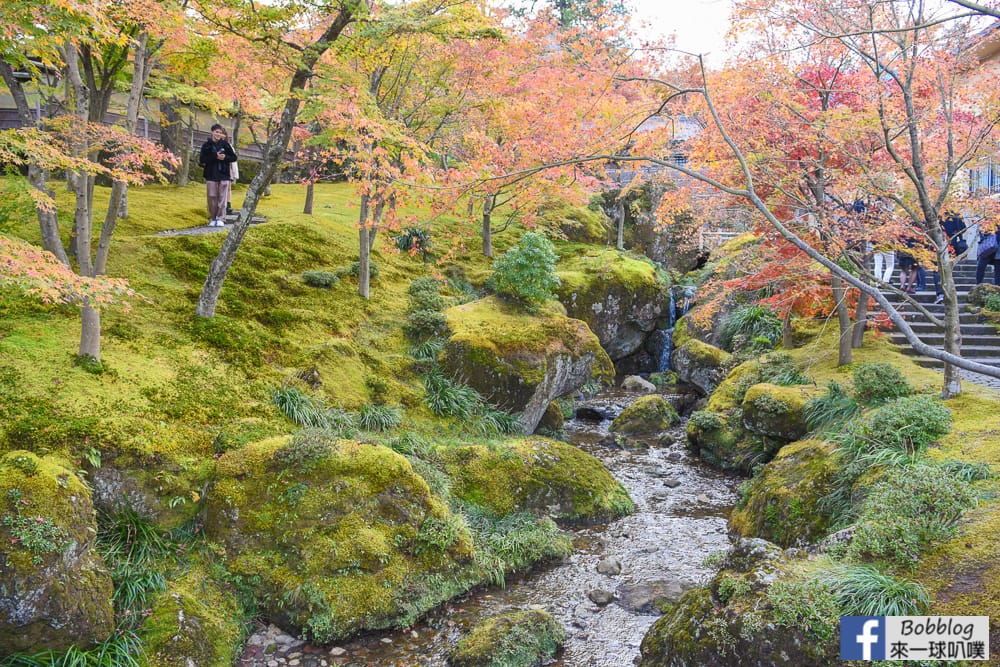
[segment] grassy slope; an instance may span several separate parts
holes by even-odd
[[[958,535],[926,556],[911,577],[926,585],[934,600],[932,613],[946,615],[986,615],[1000,619],[1000,513],[995,499],[1000,490],[1000,479],[982,483],[983,499],[978,507],[970,511],[963,517]],[[952,430],[929,454],[935,458],[987,463],[995,466],[1000,460],[1000,392],[966,382],[962,395],[945,403],[952,411],[954,423]],[[904,354],[884,336],[869,335],[864,348],[854,351],[853,364],[837,369],[836,324],[831,322],[826,332],[813,343],[794,351],[793,355],[804,365],[806,372],[820,384],[832,379],[849,387],[855,363],[886,360],[901,368],[917,392],[940,393],[942,375],[936,371],[918,366],[910,356]]]

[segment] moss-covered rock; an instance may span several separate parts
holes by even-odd
[[[761,436],[748,432],[743,425],[742,410],[738,408],[731,408],[718,412],[706,410],[693,412],[687,424],[686,433],[689,448],[698,453],[700,457],[712,465],[721,469],[750,475],[754,467],[771,459],[784,443],[771,438]]]
[[[630,513],[634,507],[627,493],[598,459],[569,444],[541,437],[531,437],[510,441],[502,449],[473,445],[449,448],[442,451],[446,472],[453,478],[452,495],[484,507],[492,513],[501,516],[524,510],[559,520],[588,522],[606,520]]]
[[[610,431],[627,434],[657,433],[679,423],[680,418],[669,402],[661,395],[656,394],[641,397],[628,406],[619,416],[614,419],[610,427]]]
[[[0,458],[0,614],[0,654],[22,651],[63,650],[72,645],[87,645],[105,640],[114,629],[111,579],[102,559],[94,547],[96,535],[96,518],[89,490],[70,468],[57,459],[38,456],[16,449]]]
[[[979,306],[985,305],[985,298],[990,295],[1000,294],[1000,286],[993,285],[989,283],[980,283],[971,288],[967,297],[968,304]]]
[[[173,529],[194,517],[200,506],[194,501],[209,481],[214,471],[214,460],[189,458],[182,464],[169,461],[159,461],[154,465],[141,468],[119,468],[113,465],[105,465],[94,470],[92,475],[94,504],[98,510],[112,514],[127,508],[165,530]]]
[[[761,436],[767,436],[787,441],[792,441],[802,438],[809,430],[804,412],[805,405],[812,398],[824,394],[826,389],[807,385],[782,386],[766,383],[761,383],[750,387],[745,394],[742,405],[744,425],[750,431]]]
[[[592,378],[609,383],[614,377],[614,366],[585,322],[566,317],[550,306],[545,312],[532,316],[493,297],[448,309],[445,314],[451,334],[439,360],[450,375],[460,377],[492,402],[511,412],[519,412],[526,433],[533,432],[547,407],[556,398],[571,393]]]
[[[545,431],[549,433],[554,433],[560,431],[564,426],[566,417],[562,408],[557,402],[553,401],[547,408],[539,422],[537,428]]]
[[[739,534],[748,537],[760,537],[784,546],[815,542],[825,536],[829,525],[829,517],[819,503],[832,489],[834,475],[837,469],[834,444],[811,439],[784,446],[750,483],[737,508],[730,517],[730,527]]]
[[[681,380],[695,386],[706,395],[710,395],[726,376],[730,368],[731,355],[723,350],[696,339],[682,335],[688,328],[682,325],[675,328],[674,349],[671,355],[671,366],[677,373]]]
[[[188,667],[192,665],[231,665],[238,655],[243,634],[241,608],[234,594],[218,584],[200,567],[194,567],[182,579],[170,583],[166,591],[157,599],[140,629],[147,667]]]
[[[836,604],[827,592],[812,589],[798,578],[791,563],[783,558],[781,550],[762,540],[739,540],[730,551],[720,571],[707,586],[689,590],[670,611],[654,623],[641,642],[639,667],[729,667],[733,665],[756,665],[762,667],[817,667],[840,664],[835,640],[837,617]]]
[[[472,541],[463,517],[453,515],[406,459],[388,448],[345,440],[333,441],[316,434],[310,439],[273,438],[226,453],[218,461],[216,483],[207,500],[205,533],[222,546],[229,571],[258,578],[263,613],[280,625],[289,626],[320,642],[334,641],[364,630],[406,625],[420,613],[477,583],[466,575],[471,567]]]
[[[460,640],[449,656],[449,664],[453,667],[532,667],[546,663],[564,643],[566,638],[565,631],[559,622],[550,614],[540,609],[509,612],[488,618],[478,624]]]
[[[612,360],[617,361],[638,351],[649,333],[655,329],[659,319],[668,316],[669,302],[669,288],[658,276],[652,263],[640,260],[619,251],[603,250],[563,259],[559,264],[558,273],[561,282],[558,292],[559,300],[566,308],[568,316],[585,321],[596,335]]]

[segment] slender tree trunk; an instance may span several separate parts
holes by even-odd
[[[939,269],[941,285],[944,296],[945,313],[944,320],[944,351],[961,357],[962,338],[959,307],[953,272],[954,264],[947,255],[947,250],[944,250],[945,257],[939,260]],[[962,389],[960,372],[958,368],[952,364],[944,363],[944,378],[941,397],[945,400],[959,395]]]
[[[615,220],[616,230],[617,234],[616,239],[616,248],[619,250],[624,250],[624,224],[625,220],[624,199],[618,198],[615,202],[613,212]]]
[[[787,311],[782,322],[782,347],[785,349],[792,349],[794,346],[793,330],[791,324],[791,311]]]
[[[870,299],[868,295],[860,291],[855,310],[852,338],[851,344],[853,348],[862,348],[864,340],[864,335],[867,325],[868,312]]]
[[[313,215],[314,191],[314,183],[312,182],[307,183],[306,196],[303,213],[309,215]]]
[[[353,13],[345,7],[331,23],[317,41],[304,50],[302,60],[290,83],[289,93],[274,136],[269,140],[265,148],[261,168],[248,187],[238,220],[223,242],[220,252],[212,261],[196,307],[196,315],[203,317],[213,317],[225,278],[255,213],[261,194],[274,175],[283,158],[291,138],[292,131],[301,102],[300,94],[306,87],[312,76],[315,64],[342,32],[353,20]]]
[[[160,140],[165,148],[180,158],[181,164],[177,167],[170,180],[175,184],[180,184],[180,176],[186,165],[185,155],[187,151],[183,149],[184,144],[183,121],[177,109],[177,103],[176,99],[166,100],[161,99],[159,103],[160,119]]]
[[[36,213],[39,221],[43,247],[64,264],[69,266],[69,259],[60,237],[57,217],[54,211],[36,205]],[[29,106],[22,84],[14,75],[13,69],[7,61],[0,60],[0,76],[6,84],[14,101],[21,125],[25,127],[37,127],[37,121]],[[50,197],[54,194],[47,189],[47,172],[32,162],[28,165],[28,180],[33,189]]]
[[[370,293],[370,245],[368,221],[369,213],[369,198],[367,194],[362,194],[361,199],[359,217],[359,295],[365,299],[369,299]]]
[[[194,149],[195,116],[194,114],[193,105],[191,105],[189,118],[184,136],[184,148],[181,155],[182,162],[177,181],[179,187],[186,187],[190,181],[191,162]]]
[[[839,343],[838,366],[850,364],[852,359],[852,349],[851,344],[852,330],[850,313],[845,301],[846,291],[842,279],[837,274],[831,274],[831,287],[838,317],[839,329]]]
[[[492,229],[491,215],[495,204],[495,195],[489,193],[484,200],[482,214],[482,244],[484,257],[493,258]]]

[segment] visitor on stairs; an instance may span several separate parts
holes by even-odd
[[[968,245],[963,235],[967,228],[961,215],[952,211],[946,211],[943,218],[939,217],[939,222],[944,230],[950,247],[954,253],[956,260],[962,256],[968,249]],[[941,304],[944,300],[944,294],[940,284],[940,274],[935,270],[932,274],[935,291],[935,299],[934,304]]]
[[[993,264],[994,272],[994,285],[1000,285],[1000,264],[997,263],[997,249],[998,241],[997,236],[1000,232],[993,233],[980,233],[977,250],[977,258],[976,281],[977,285],[983,282],[987,265]]]
[[[894,250],[888,249],[882,244],[876,243],[874,248],[876,252],[874,254],[874,274],[876,279],[887,284],[891,283],[896,260],[896,254]],[[889,207],[885,200],[880,197],[873,204],[872,217],[874,224],[884,223],[885,217],[889,211]]]

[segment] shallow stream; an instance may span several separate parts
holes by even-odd
[[[541,567],[522,577],[509,579],[506,587],[476,590],[443,606],[406,631],[372,634],[335,647],[312,647],[279,632],[276,628],[260,628],[250,639],[240,664],[264,667],[319,667],[323,665],[432,667],[445,666],[449,647],[481,619],[506,610],[536,607],[547,610],[563,623],[569,639],[554,665],[570,667],[624,667],[635,663],[642,637],[659,615],[652,604],[657,598],[675,601],[683,591],[703,581],[713,573],[701,564],[709,554],[728,548],[726,518],[736,499],[736,479],[708,468],[685,448],[683,426],[649,440],[628,438],[625,449],[607,444],[609,419],[635,398],[636,394],[608,393],[582,404],[605,418],[601,421],[571,420],[565,425],[568,440],[602,460],[635,500],[636,513],[612,523],[573,529],[575,552],[563,561]],[[620,563],[621,573],[612,574]]]

